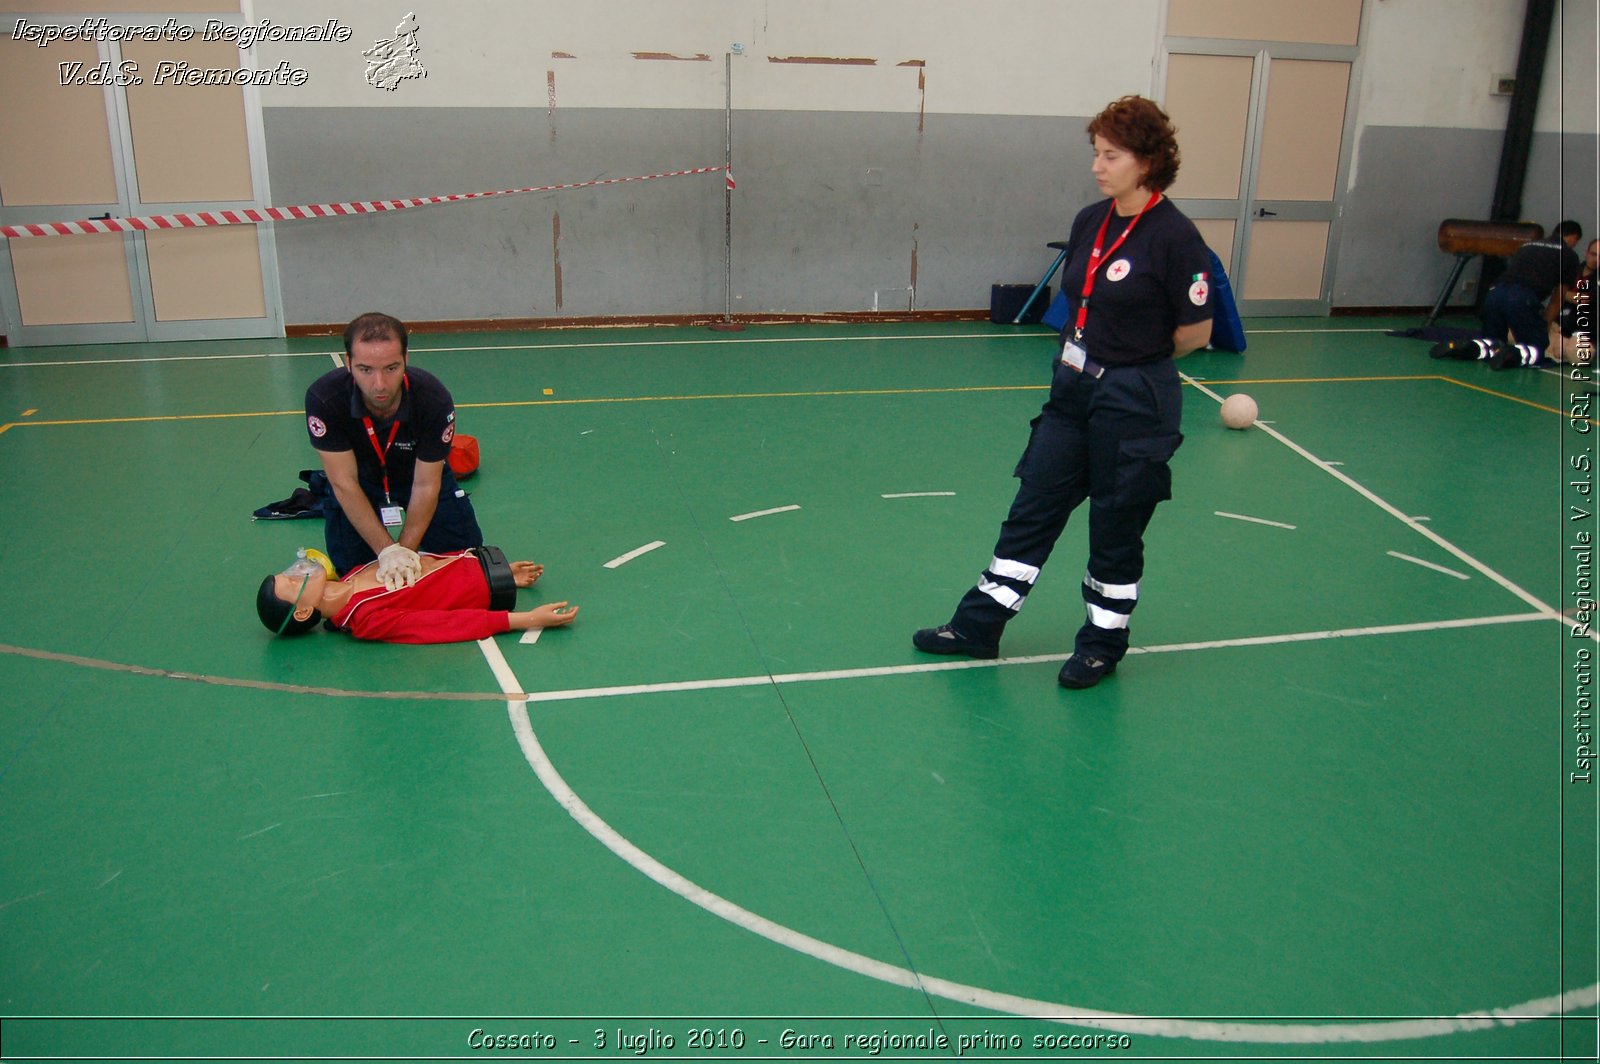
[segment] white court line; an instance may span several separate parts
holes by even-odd
[[[1049,338],[1051,334],[1038,332],[991,333],[829,337],[758,337],[623,341],[588,343],[485,345],[438,347],[410,347],[410,354],[504,351],[551,351],[558,350],[738,344],[744,345],[802,343],[869,343],[899,341],[937,340],[964,341],[1034,337]],[[0,369],[104,365],[130,365],[159,362],[272,358],[315,357],[328,354],[339,360],[343,351],[271,352],[224,355],[159,356],[127,359],[65,360],[9,363],[0,362]],[[1370,333],[1386,333],[1388,329],[1250,329],[1250,335],[1270,335],[1307,333],[1330,335]]]
[[[668,340],[613,341],[587,343],[493,345],[428,348],[412,348],[411,353],[496,351],[501,350],[539,351],[556,350],[683,346],[877,342],[919,340],[945,340],[968,341],[1032,336],[1049,338],[1052,334],[1008,332],[991,334],[938,334],[903,336],[772,337],[715,338]]]
[[[636,846],[591,809],[565,781],[544,750],[532,726],[525,700],[507,699],[508,717],[524,756],[547,791],[572,818],[607,849],[653,881],[709,913],[782,946],[868,978],[991,1011],[1122,1033],[1234,1043],[1284,1044],[1370,1043],[1438,1036],[1519,1024],[1597,1005],[1600,1001],[1600,984],[1512,1006],[1449,1016],[1356,1023],[1246,1023],[1146,1017],[1041,1001],[925,975],[835,946],[756,914],[691,881]],[[478,643],[503,692],[515,696],[522,686],[492,638]]]
[[[492,637],[477,641],[478,645],[503,692],[514,694],[518,692],[519,682],[509,664]]]
[[[333,362],[336,368],[342,368],[344,364],[339,353],[335,352],[328,352],[329,356]]]
[[[282,826],[282,822],[279,822],[238,837],[240,841],[248,840],[274,830]]]
[[[802,343],[866,343],[931,340],[942,341],[964,341],[1037,337],[1048,338],[1050,334],[1035,332],[992,333],[830,337],[759,337],[668,340],[614,341],[594,343],[482,345],[439,347],[410,347],[410,354],[510,351],[553,351],[557,350],[740,344],[744,345]],[[37,368],[105,365],[132,365],[148,363],[213,360],[237,360],[331,356],[341,365],[342,351],[314,351],[310,352],[267,352],[219,355],[163,356],[123,359],[63,360],[7,363],[0,360],[0,368]],[[1311,333],[1329,335],[1388,332],[1384,329],[1313,329],[1251,329],[1250,335],[1265,335]]]
[[[913,492],[884,494],[880,496],[884,499],[918,498],[925,497],[952,497],[957,494],[952,491],[934,491],[930,492]]]
[[[1465,581],[1471,579],[1468,575],[1428,561],[1395,551],[1389,550],[1387,554],[1398,559],[1413,563],[1459,579]]]
[[[1291,530],[1295,530],[1297,526],[1275,521],[1220,511],[1214,511],[1215,516]]]
[[[665,542],[657,540],[637,548],[605,563],[603,567],[609,569],[614,569],[642,555],[666,545]]]
[[[531,703],[540,703],[815,682],[900,676],[939,672],[1062,662],[1067,653],[990,659],[968,659],[799,673],[757,675],[526,693],[520,687],[512,689]],[[1380,626],[1281,634],[1189,643],[1131,647],[1128,654],[1154,654],[1297,643],[1350,637],[1381,636],[1548,620],[1542,612]]]
[[[1275,429],[1267,426],[1261,426],[1261,430],[1350,488],[1387,513],[1545,615],[1553,619],[1562,620],[1560,613],[1529,592],[1410,517],[1349,476],[1313,454]],[[1223,398],[1212,390],[1180,373],[1187,380],[1199,391],[1220,404]],[[1600,642],[1600,628],[1592,634]]]
[[[1574,380],[1568,376],[1567,369],[1568,363],[1555,363],[1551,365],[1543,365],[1535,367],[1539,372],[1555,376],[1563,380],[1572,380],[1576,384],[1593,385],[1594,381],[1586,378]]]
[[[542,633],[543,627],[536,627],[525,630],[518,642],[524,644],[536,644]]]
[[[33,362],[0,362],[0,368],[44,368],[105,365],[134,365],[169,362],[240,360],[252,360],[278,358],[320,357],[327,353],[338,359],[339,352],[314,351],[310,352],[264,352],[237,354],[166,356],[141,358],[43,361]]]
[[[801,508],[797,503],[783,506],[729,517],[731,522],[739,522],[780,513],[800,510]]]

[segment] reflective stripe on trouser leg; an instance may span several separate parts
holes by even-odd
[[[1130,620],[1130,615],[1107,609],[1094,603],[1086,603],[1088,618],[1088,623],[1097,628],[1109,630],[1124,630],[1128,628]]]
[[[1040,572],[1038,567],[1018,561],[996,557],[992,560],[987,572],[998,578],[1006,578],[1024,583],[1031,587],[1036,581]]]
[[[1496,369],[1506,369],[1518,367],[1531,367],[1539,364],[1543,356],[1543,350],[1540,346],[1524,343],[1506,343],[1496,345],[1495,354],[1491,362],[1492,367]]]
[[[1090,590],[1105,598],[1117,600],[1137,600],[1139,592],[1139,582],[1128,584],[1113,584],[1103,583],[1095,579],[1092,573],[1086,571],[1084,578],[1084,584]]]
[[[1110,661],[1119,661],[1126,653],[1129,643],[1130,616],[1139,601],[1144,564],[1143,535],[1156,506],[1154,502],[1132,507],[1115,507],[1091,503],[1090,557],[1081,588],[1087,615],[1075,638],[1075,652]]]
[[[1007,586],[986,578],[981,578],[976,586],[979,591],[988,596],[1013,613],[1020,611],[1022,605],[1025,600],[1025,596]]]
[[[1015,614],[1020,610],[1039,573],[1038,567],[1012,560],[995,557],[988,568],[980,576],[976,589]]]
[[[1127,629],[1129,625],[1129,616],[1137,604],[1139,583],[1115,584],[1099,581],[1090,573],[1086,572],[1083,584],[1083,592],[1087,613],[1087,622],[1096,628],[1114,631]]]
[[[985,569],[974,586],[969,589],[958,604],[950,622],[966,637],[999,641],[1006,624],[1017,615],[1035,583],[1072,509],[1083,500],[1083,491],[1047,492],[1036,490],[1025,481],[1019,488],[1007,520],[1003,523],[989,567]]]

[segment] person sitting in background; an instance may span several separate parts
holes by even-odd
[[[1550,325],[1563,301],[1574,289],[1582,265],[1565,238],[1553,237],[1521,245],[1508,261],[1505,270],[1485,296],[1482,309],[1482,333],[1479,337],[1448,341],[1435,345],[1429,354],[1434,359],[1483,360],[1497,370],[1541,365],[1550,341]]]
[[[420,574],[411,585],[389,588],[377,574],[377,561],[366,563],[339,580],[328,558],[315,550],[302,550],[297,560],[282,572],[265,577],[257,592],[257,613],[264,627],[278,635],[296,635],[311,630],[321,620],[360,639],[399,643],[422,644],[480,640],[508,631],[563,626],[574,621],[579,609],[563,601],[524,611],[514,611],[517,589],[530,587],[542,576],[543,566],[528,561],[507,562],[500,549],[486,546],[445,554],[420,554]]]

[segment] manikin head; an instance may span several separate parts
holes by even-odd
[[[265,627],[276,635],[297,635],[312,630],[320,619],[317,606],[328,581],[336,578],[334,567],[326,555],[313,549],[302,548],[293,563],[280,573],[267,576],[259,587],[256,601],[258,616]]]

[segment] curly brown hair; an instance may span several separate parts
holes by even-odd
[[[1143,185],[1153,191],[1164,192],[1175,181],[1180,163],[1180,154],[1176,138],[1176,131],[1168,115],[1153,101],[1137,95],[1128,95],[1112,103],[1088,123],[1087,130],[1091,140],[1097,135],[1135,156],[1147,167]]]

